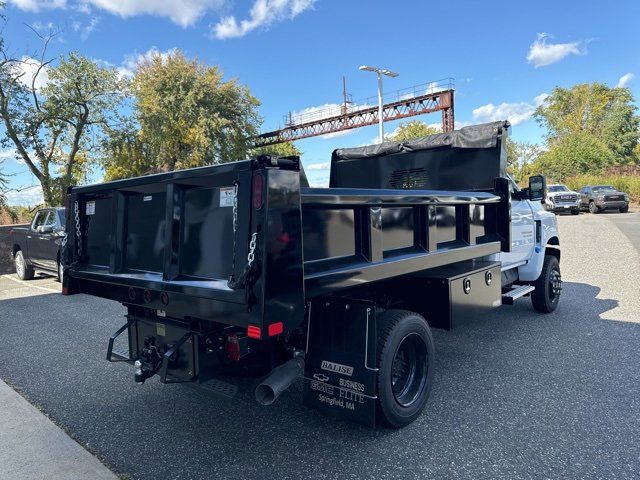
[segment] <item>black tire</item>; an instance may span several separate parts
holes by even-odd
[[[628,205],[619,209],[620,213],[626,213],[630,210],[629,209]]]
[[[579,209],[572,209],[571,212],[572,215],[579,215],[580,211]]]
[[[393,428],[401,428],[412,422],[423,412],[432,388],[435,353],[433,338],[429,327],[425,319],[416,313],[404,310],[387,310],[378,317],[378,415],[384,424]]]
[[[596,202],[590,201],[589,204],[588,209],[590,213],[594,214],[599,212],[599,210],[595,203]]]
[[[28,265],[21,250],[18,250],[14,256],[14,264],[16,272],[18,276],[21,280],[29,280],[34,278],[34,271],[33,267]]]
[[[534,283],[535,289],[531,294],[531,298],[534,309],[541,313],[551,313],[557,308],[560,296],[561,288],[561,280],[560,269],[558,260],[554,255],[545,255],[543,267],[540,276]]]

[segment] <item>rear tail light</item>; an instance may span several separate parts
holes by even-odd
[[[278,322],[276,323],[270,324],[268,328],[268,333],[269,337],[278,335],[282,333],[283,333],[283,322]]]
[[[261,331],[260,327],[252,325],[247,326],[247,336],[250,338],[257,339],[261,339]]]
[[[62,295],[69,295],[68,289],[67,287],[63,287],[62,290]]]
[[[229,360],[236,362],[240,361],[241,358],[240,347],[237,335],[235,333],[227,335],[226,340],[226,350]]]
[[[253,178],[253,195],[252,200],[253,206],[256,210],[261,208],[263,203],[264,178],[262,175],[256,174]]]

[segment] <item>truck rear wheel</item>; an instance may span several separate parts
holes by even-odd
[[[387,310],[378,317],[378,413],[384,423],[393,428],[401,428],[414,421],[422,412],[428,399],[432,386],[435,351],[432,335],[426,320],[416,313],[404,310]]]
[[[14,263],[17,275],[20,279],[25,280],[31,280],[34,276],[34,269],[27,264],[22,251],[18,250],[14,256]]]
[[[561,280],[560,269],[558,260],[555,256],[546,254],[544,260],[543,267],[540,275],[534,284],[535,289],[531,294],[531,298],[534,309],[541,313],[551,313],[556,309],[558,304],[561,290]]]

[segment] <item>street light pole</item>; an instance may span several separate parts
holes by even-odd
[[[384,143],[384,136],[383,113],[383,89],[382,76],[380,72],[377,72],[378,86],[378,105],[379,127],[379,143]]]
[[[397,77],[398,74],[387,69],[381,69],[377,67],[363,65],[358,68],[363,71],[368,71],[373,72],[377,74],[378,86],[378,113],[379,135],[379,143],[383,143],[384,141],[383,111],[383,92],[382,75],[386,75],[390,77]]]

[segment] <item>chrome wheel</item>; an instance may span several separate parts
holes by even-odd
[[[25,266],[24,259],[21,252],[17,252],[14,258],[15,268],[16,268],[16,272],[20,278],[24,278],[25,274]]]

